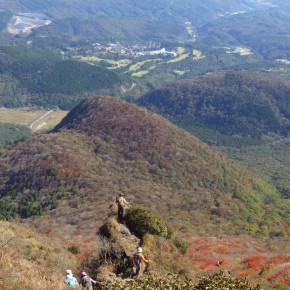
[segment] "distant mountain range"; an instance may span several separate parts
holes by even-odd
[[[250,12],[256,10],[260,10],[272,8],[283,5],[287,6],[283,1],[275,0],[270,2],[264,1],[238,0],[227,1],[219,0],[204,0],[206,1],[196,0],[192,1],[186,0],[182,2],[169,0],[159,0],[155,1],[149,0],[143,3],[137,0],[126,0],[121,2],[113,0],[103,0],[97,1],[89,0],[84,3],[79,0],[72,1],[64,0],[59,1],[55,0],[49,0],[45,2],[38,0],[16,0],[12,2],[7,0],[1,1],[1,8],[14,10],[17,12],[46,12],[52,17],[65,18],[74,15],[77,17],[84,17],[88,18],[94,15],[99,17],[112,16],[130,17],[131,18],[143,16],[160,17],[160,18],[168,16],[173,17],[187,17],[195,23],[199,23],[210,18],[222,17],[226,15]]]
[[[71,1],[64,0],[60,1],[53,0],[45,1],[18,0],[12,1],[3,0],[0,4],[2,11],[2,22],[0,27],[5,31],[5,26],[10,20],[12,16],[22,12],[45,13],[52,23],[32,30],[32,34],[27,38],[39,45],[63,46],[68,44],[68,41],[86,41],[94,39],[100,41],[145,41],[149,40],[170,41],[194,41],[208,45],[243,45],[251,47],[264,55],[269,54],[273,57],[278,57],[277,49],[286,53],[289,42],[289,26],[287,21],[289,17],[289,4],[279,0],[268,1],[234,0],[221,1],[217,0],[174,1],[170,0],[146,1],[146,3],[126,0],[121,2],[112,0],[90,1],[83,2],[79,0]]]
[[[64,224],[79,225],[87,219],[85,231],[93,227],[95,222],[100,223],[110,204],[121,190],[126,193],[126,198],[136,205],[143,205],[156,210],[168,218],[176,228],[186,226],[189,231],[202,228],[202,232],[260,233],[264,235],[283,235],[285,227],[285,212],[287,207],[276,189],[266,182],[253,176],[251,172],[232,163],[222,155],[183,130],[175,126],[160,116],[116,98],[101,97],[87,99],[71,111],[51,133],[38,135],[20,144],[0,157],[0,190],[2,215],[9,217],[19,215],[23,218],[45,214],[46,218],[33,219],[43,233],[48,230],[47,226],[51,216],[53,220],[48,229],[57,235],[71,229]]]

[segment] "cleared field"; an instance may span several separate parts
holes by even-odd
[[[145,75],[149,73],[149,70],[142,70],[144,71],[140,71],[132,74],[132,76],[139,77],[140,78]]]
[[[233,54],[238,54],[242,56],[247,56],[253,54],[253,53],[249,48],[241,47],[225,47],[226,51],[226,53]]]
[[[115,66],[113,67],[108,67],[108,69],[115,69],[119,68],[126,67],[132,63],[132,61],[128,59],[124,59],[116,61],[110,60],[103,60],[106,61],[111,64]]]
[[[28,127],[32,127],[32,131],[46,130],[52,128],[61,121],[61,120],[67,113],[66,111],[62,111],[58,110],[48,113],[48,111],[37,110],[21,109],[14,109],[0,108],[0,122],[5,123],[18,124],[23,125]]]
[[[116,61],[107,59],[102,59],[95,56],[88,56],[84,57],[80,57],[80,58],[82,61],[86,61],[94,63],[98,63],[99,62],[104,61],[112,65],[114,66],[112,67],[108,67],[108,69],[115,69],[125,67],[132,63],[132,61],[128,59],[124,59]]]
[[[35,123],[32,127],[32,131],[36,132],[37,131],[44,131],[52,129],[66,116],[68,112],[66,111],[57,110],[50,113],[40,120],[36,122]]]
[[[189,53],[185,54],[182,54],[178,57],[170,60],[166,62],[169,63],[173,63],[181,61],[185,59],[189,56]]]
[[[180,55],[184,54],[185,50],[186,49],[182,47],[178,47],[177,49],[177,53]]]
[[[146,63],[148,62],[155,61],[153,60],[150,59],[140,62],[134,64],[130,66],[129,71],[129,72],[138,70],[139,69]]]
[[[186,71],[184,71],[174,70],[174,71],[177,75],[181,75],[181,76],[185,74]]]
[[[142,71],[132,73],[131,77],[132,76],[139,77],[139,78],[149,73],[150,71],[155,69],[156,67],[156,65],[154,65],[150,66],[147,70],[140,70]]]
[[[205,57],[202,53],[201,51],[197,50],[194,49],[192,53],[193,55],[193,60],[197,60],[201,59]]]
[[[39,118],[46,113],[44,112],[46,111],[39,111],[41,110],[34,111],[15,109],[0,108],[0,122],[4,123],[8,123],[24,125],[29,126],[35,120]]]

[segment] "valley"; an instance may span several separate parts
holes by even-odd
[[[0,123],[4,123],[15,124],[23,125],[28,127],[34,132],[45,130],[53,129],[62,119],[68,112],[58,110],[58,111],[54,110],[50,111],[36,110],[31,110],[31,108],[14,109],[0,108]]]

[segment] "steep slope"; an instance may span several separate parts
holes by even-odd
[[[288,80],[276,78],[272,75],[258,73],[240,72],[229,72],[208,75],[189,80],[181,81],[150,92],[137,100],[138,104],[146,107],[171,119],[175,122],[193,132],[198,127],[213,130],[211,138],[213,143],[219,143],[218,136],[213,135],[215,131],[228,136],[237,134],[243,137],[251,136],[257,139],[263,134],[269,134],[273,133],[287,135],[290,129],[290,85]]]
[[[23,143],[1,156],[0,163],[0,190],[3,206],[3,215],[11,209],[7,204],[16,204],[15,211],[23,217],[39,215],[48,210],[43,217],[33,219],[35,225],[48,235],[78,241],[94,236],[96,224],[100,224],[113,200],[120,190],[125,192],[128,200],[135,204],[144,205],[161,213],[177,228],[188,231],[198,229],[202,232],[222,232],[226,230],[230,233],[252,232],[266,234],[285,234],[286,212],[288,205],[280,200],[278,192],[269,184],[252,176],[251,172],[231,164],[225,157],[183,130],[173,125],[165,119],[144,109],[115,98],[108,97],[88,98],[70,112],[51,133],[39,135]]]
[[[48,290],[63,289],[63,280],[65,276],[65,269],[70,268],[73,270],[77,268],[79,263],[75,257],[67,251],[47,238],[41,237],[33,231],[15,223],[0,221],[0,230],[1,234],[0,241],[1,252],[0,267],[0,289],[5,290],[11,289],[18,290],[29,289]]]

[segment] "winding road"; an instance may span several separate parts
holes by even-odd
[[[32,130],[34,125],[38,122],[42,120],[44,118],[56,110],[53,110],[55,109],[51,110],[47,112],[43,115],[34,121],[30,124],[30,129]]]

